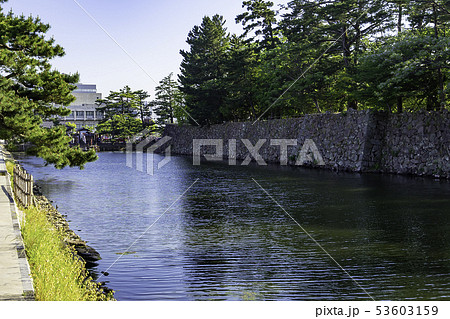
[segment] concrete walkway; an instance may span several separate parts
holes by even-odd
[[[0,141],[0,300],[34,300],[34,293],[28,265],[16,213],[16,207],[13,199],[8,175],[6,171],[3,148]]]

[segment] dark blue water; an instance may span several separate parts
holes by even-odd
[[[109,275],[99,278],[115,291],[117,300],[370,300],[369,295],[378,300],[450,300],[450,183],[428,179],[394,176],[346,174],[297,168],[267,167],[243,167],[212,163],[193,166],[191,158],[173,156],[170,163],[151,176],[126,166],[124,153],[101,153],[98,161],[87,165],[86,170],[72,169],[57,170],[43,165],[40,159],[23,157],[22,163],[32,173],[46,195],[70,221],[71,228],[100,253],[103,258],[94,272],[108,271]],[[301,226],[315,239],[317,244],[303,231]],[[335,261],[349,273],[344,272]],[[325,253],[318,244],[330,254]]]

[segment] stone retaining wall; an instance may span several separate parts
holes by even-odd
[[[335,114],[317,114],[307,115],[301,118],[251,122],[233,122],[207,127],[168,125],[163,134],[172,138],[170,142],[172,154],[192,155],[194,148],[193,141],[201,139],[222,139],[224,158],[234,157],[238,160],[243,160],[251,154],[247,145],[255,146],[259,140],[261,146],[258,151],[265,162],[281,163],[283,158],[279,144],[276,140],[289,139],[291,144],[295,140],[297,145],[288,145],[287,150],[288,165],[314,166],[332,169],[359,172],[381,172],[432,176],[444,178],[450,178],[449,144],[450,138],[450,112],[427,112],[396,114],[389,114],[366,111],[350,111],[345,113]],[[322,162],[304,145],[307,140],[312,140],[321,156]],[[216,146],[203,146],[201,150],[202,155],[217,153]],[[299,161],[303,150],[309,153],[306,160]]]
[[[446,178],[450,178],[450,112],[436,113],[421,112],[419,113],[407,113],[389,116],[385,122],[385,127],[382,152],[381,169],[386,172],[392,173],[435,176]]]

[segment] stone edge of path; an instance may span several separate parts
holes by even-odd
[[[16,246],[20,271],[23,290],[23,293],[21,297],[13,296],[4,296],[0,297],[0,301],[13,300],[21,300],[30,301],[35,300],[34,295],[34,291],[30,268],[28,262],[25,251],[23,240],[21,233],[21,227],[20,222],[18,216],[22,216],[13,198],[12,194],[13,194],[8,173],[5,172],[7,177],[6,180],[6,189],[9,195],[10,205],[10,209],[15,237]],[[0,157],[5,159],[6,155],[2,144],[0,140]]]

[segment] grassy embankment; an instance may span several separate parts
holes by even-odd
[[[35,207],[24,210],[24,220],[21,229],[27,255],[31,270],[36,300],[69,301],[110,300],[114,300],[112,293],[105,295],[98,284],[91,277],[87,277],[87,272],[83,261],[78,258],[73,248],[63,242],[62,235],[48,220],[45,211]],[[7,169],[11,176],[14,164],[10,161],[6,162]]]

